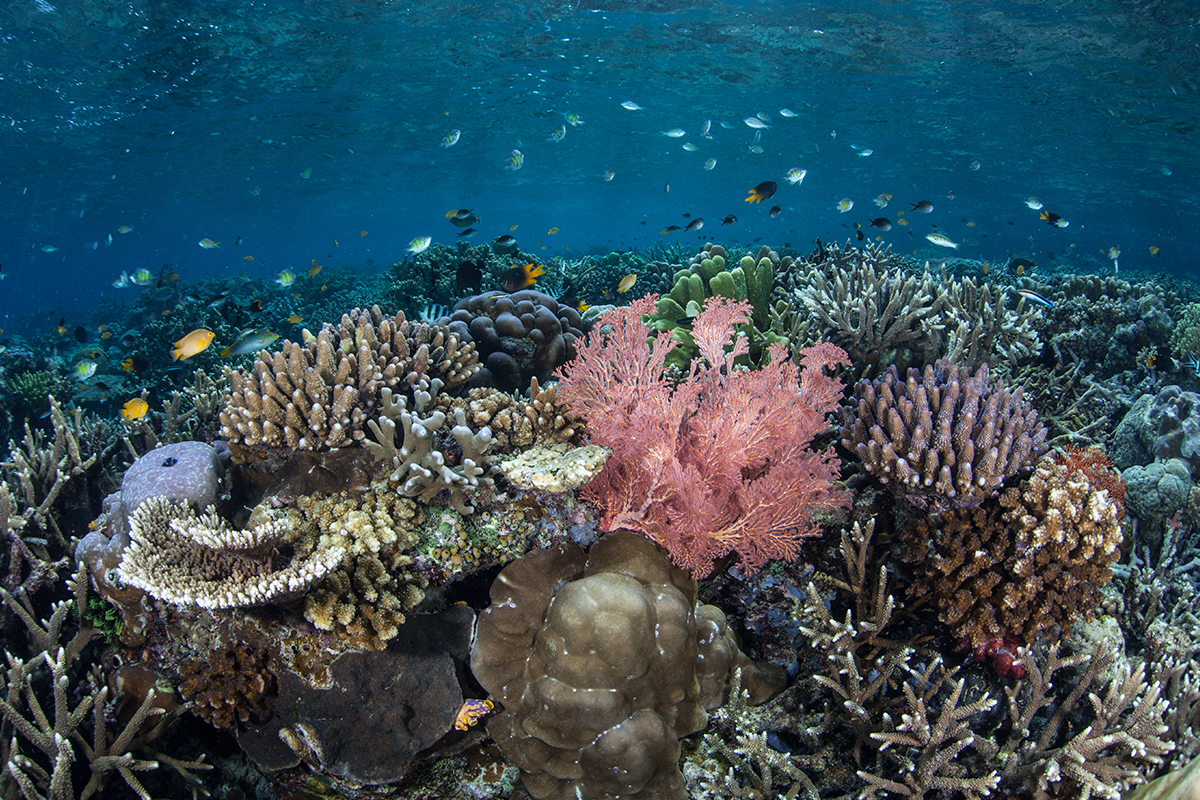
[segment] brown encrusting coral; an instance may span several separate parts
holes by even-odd
[[[492,606],[481,613],[471,659],[473,673],[504,709],[488,718],[488,730],[506,756],[521,769],[525,787],[537,798],[687,798],[679,768],[680,738],[705,727],[708,711],[723,703],[732,673],[739,668],[752,703],[765,701],[784,688],[784,676],[779,666],[754,664],[743,654],[720,609],[695,603],[696,582],[669,560],[665,550],[637,534],[619,530],[601,539],[587,555],[570,542],[532,553],[508,566],[493,585]]]
[[[257,447],[284,447],[294,450],[325,450],[348,446],[365,438],[365,422],[377,414],[382,390],[403,391],[423,379],[440,379],[449,389],[465,383],[479,368],[475,348],[445,328],[407,321],[401,311],[387,319],[376,305],[369,310],[355,309],[343,317],[338,327],[326,324],[318,334],[302,344],[285,340],[279,353],[260,352],[249,373],[228,369],[231,394],[221,414],[221,435],[231,442]]]
[[[275,689],[275,677],[267,666],[267,651],[242,643],[236,643],[220,650],[184,662],[180,669],[179,693],[189,704],[189,710],[217,728],[233,728],[239,722],[263,720],[269,715]]]
[[[1119,507],[1109,494],[1101,473],[1094,478],[1069,457],[1054,454],[1042,458],[1030,479],[1004,492],[996,504],[943,511],[939,516],[919,518],[901,533],[905,560],[914,566],[916,578],[909,588],[910,598],[931,600],[954,635],[974,649],[1007,636],[1030,644],[1039,632],[1048,628],[1069,629],[1073,620],[1090,617],[1100,600],[1099,589],[1108,583],[1122,538]]]
[[[856,454],[867,470],[896,494],[951,507],[971,506],[995,495],[1003,481],[1029,468],[1045,450],[1046,429],[1038,420],[1037,412],[1024,398],[1020,386],[1010,393],[1001,381],[991,384],[986,363],[974,374],[943,359],[919,372],[911,368],[903,381],[893,365],[879,380],[859,382],[852,405],[842,409],[841,445]]]

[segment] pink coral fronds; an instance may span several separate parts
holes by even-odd
[[[841,393],[841,381],[825,374],[824,367],[850,363],[843,350],[825,342],[801,351],[803,373],[794,365],[781,344],[771,346],[769,362],[758,371],[736,368],[735,360],[747,351],[747,341],[735,329],[749,320],[750,304],[712,297],[695,321],[692,334],[700,353],[685,380],[673,387],[663,375],[666,356],[677,345],[663,332],[652,338],[640,318],[654,307],[653,296],[605,315],[600,322],[602,334],[589,339],[564,369],[557,396],[574,412],[585,418],[593,441],[612,449],[614,454],[601,474],[583,490],[584,496],[604,507],[603,529],[632,529],[664,545],[676,563],[702,577],[710,572],[715,560],[736,551],[746,569],[753,570],[770,560],[794,560],[802,537],[818,533],[811,512],[845,504],[844,494],[834,486],[837,464],[831,453],[810,450],[812,438],[826,428],[825,414],[835,408]]]

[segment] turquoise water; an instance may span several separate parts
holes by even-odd
[[[1191,3],[1047,2],[387,3],[328,4],[216,2],[132,4],[15,0],[0,7],[0,265],[0,327],[12,331],[33,318],[84,317],[106,296],[119,272],[170,265],[186,280],[242,273],[265,278],[319,261],[368,274],[400,260],[415,236],[451,244],[459,231],[444,219],[448,209],[471,207],[481,218],[475,243],[512,231],[526,252],[570,258],[682,237],[684,242],[765,243],[807,252],[815,239],[844,240],[868,220],[930,199],[935,211],[879,235],[904,254],[949,255],[923,238],[935,230],[960,243],[962,257],[996,261],[1018,253],[1055,270],[1112,273],[1108,249],[1120,248],[1119,269],[1195,274],[1197,259],[1199,13]],[[742,202],[750,188],[769,178],[781,184],[776,197],[760,206]],[[1052,228],[1024,203],[1032,195],[1071,224]],[[706,220],[699,232],[662,235],[659,230],[688,223],[685,213]],[[756,131],[742,121],[761,113],[767,120],[753,153]],[[504,168],[514,147],[526,158],[519,172]],[[793,166],[808,170],[800,186],[783,180]],[[455,128],[462,137],[449,149],[438,145]],[[894,196],[886,210],[872,203],[883,192]],[[835,208],[843,197],[855,201],[847,214]],[[215,250],[197,246],[205,237],[222,242]]]

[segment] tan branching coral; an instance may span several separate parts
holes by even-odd
[[[952,279],[943,272],[939,287],[941,296],[945,296],[942,331],[942,341],[934,357],[943,357],[972,370],[987,362],[1015,365],[1032,358],[1041,352],[1042,342],[1032,324],[1033,318],[1027,300],[1020,298],[1014,310],[1007,307],[1007,300],[1010,293],[1009,288],[978,282],[973,278]]]
[[[414,528],[422,520],[416,503],[396,493],[385,481],[376,481],[362,494],[309,495],[298,498],[296,529],[302,533],[295,544],[297,555],[309,556],[333,549],[345,550],[346,556],[337,569],[313,587],[305,598],[305,617],[320,629],[334,632],[353,647],[363,649],[381,649],[396,635],[408,611],[424,599],[424,581],[408,570],[414,561],[409,551],[418,543]]]
[[[493,452],[502,452],[535,444],[561,444],[573,440],[582,432],[584,423],[569,413],[557,400],[557,383],[542,388],[534,377],[530,387],[530,398],[526,400],[490,387],[473,387],[465,398],[456,398],[440,393],[435,400],[435,407],[452,418],[459,409],[464,413],[467,426],[477,432],[486,427],[491,431],[494,440]]]
[[[205,653],[201,657],[184,662],[180,670],[179,693],[189,704],[189,711],[216,727],[233,729],[238,722],[259,721],[269,716],[269,700],[275,689],[275,677],[267,667],[267,651],[242,643],[237,643],[216,652]]]
[[[345,548],[332,547],[316,552],[307,558],[295,558],[285,567],[274,569],[274,547],[286,537],[289,527],[285,520],[275,520],[244,531],[231,530],[212,512],[200,517],[188,506],[158,496],[141,503],[130,521],[130,544],[125,550],[117,572],[123,581],[173,605],[195,605],[204,608],[225,608],[264,604],[298,596],[338,567],[346,554]]]
[[[250,446],[286,447],[295,450],[337,449],[363,440],[365,421],[377,413],[382,390],[402,391],[424,378],[437,378],[450,388],[464,384],[479,367],[473,343],[462,344],[457,335],[444,328],[406,321],[402,312],[385,319],[377,305],[368,311],[356,309],[343,317],[338,328],[326,323],[318,335],[301,344],[285,340],[279,353],[260,352],[249,373],[228,369],[231,395],[221,415],[223,437]]]
[[[899,537],[906,546],[905,560],[913,564],[916,577],[908,590],[911,597],[932,599],[952,633],[976,648],[1007,635],[1031,643],[1039,630],[1056,627],[1067,630],[1074,619],[1091,616],[1100,599],[1099,591],[1111,578],[1110,564],[1118,557],[1122,537],[1118,504],[1081,469],[1073,469],[1052,455],[1041,460],[1030,479],[1002,494],[998,505],[945,511],[937,518],[920,518]]]
[[[867,470],[896,493],[955,506],[974,505],[994,494],[1006,479],[1029,467],[1046,449],[1047,431],[1030,403],[1024,401],[1021,387],[1010,393],[1001,380],[991,386],[986,363],[972,376],[968,371],[943,359],[919,372],[912,368],[902,382],[894,365],[877,381],[862,381],[857,385],[853,406],[842,409],[841,444],[856,453]]]
[[[473,513],[474,509],[467,502],[467,495],[493,483],[494,468],[484,459],[492,444],[492,432],[486,427],[475,434],[466,424],[465,414],[460,410],[455,411],[455,424],[448,432],[460,446],[461,456],[455,465],[437,445],[436,435],[446,427],[447,414],[433,409],[435,396],[442,387],[440,380],[434,379],[431,385],[423,381],[414,388],[414,411],[407,411],[407,398],[394,399],[392,391],[386,388],[382,390],[382,418],[367,422],[378,443],[366,441],[365,445],[376,460],[390,462],[394,469],[389,477],[401,494],[430,504],[442,490],[448,490],[450,506],[463,515]],[[403,431],[401,447],[396,448],[395,437],[398,422]]]

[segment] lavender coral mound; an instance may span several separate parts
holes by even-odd
[[[992,387],[986,363],[972,377],[966,370],[943,359],[919,372],[909,368],[906,381],[901,381],[894,365],[878,380],[860,382],[856,388],[854,405],[842,408],[841,444],[856,453],[868,471],[894,491],[914,498],[957,507],[974,505],[995,494],[1005,479],[1029,468],[1046,450],[1047,431],[1030,403],[1024,401],[1021,386],[1009,393],[1001,380]]]
[[[636,534],[619,530],[599,541],[587,557],[571,542],[530,554],[506,567],[492,586],[492,605],[481,613],[471,657],[472,672],[505,710],[489,718],[488,731],[506,756],[520,768],[526,788],[533,797],[568,800],[653,798],[682,799],[688,797],[679,768],[680,738],[705,728],[710,710],[723,704],[730,676],[739,668],[752,703],[764,702],[782,690],[785,680],[780,667],[752,663],[742,652],[720,609],[696,603],[696,582],[672,563],[662,548]]]
[[[491,386],[506,391],[524,391],[535,377],[544,384],[556,368],[575,356],[575,340],[584,336],[582,319],[574,308],[560,304],[550,295],[531,289],[508,294],[488,293],[468,297],[458,302],[449,317],[440,318],[435,324],[446,325],[465,342],[473,342],[484,365],[471,379],[471,386]]]
[[[196,508],[203,509],[215,503],[229,455],[228,448],[221,443],[214,447],[201,442],[185,441],[156,448],[137,459],[126,472],[122,480],[120,495],[121,503],[126,516],[131,515],[145,500],[156,497],[185,501]]]

